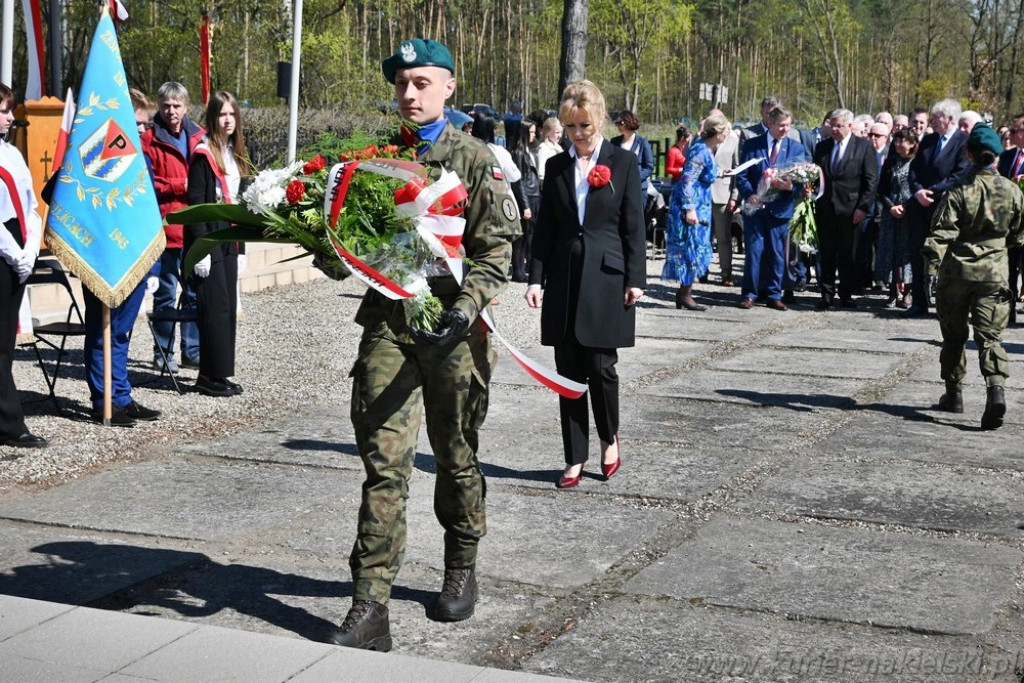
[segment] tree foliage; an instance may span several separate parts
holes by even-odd
[[[378,67],[405,37],[420,36],[444,41],[453,51],[459,84],[455,104],[486,102],[503,110],[511,99],[522,100],[526,109],[555,107],[560,90],[563,15],[566,8],[590,8],[582,73],[602,87],[611,106],[633,108],[643,120],[668,121],[687,115],[698,117],[713,103],[697,99],[701,83],[724,84],[730,95],[723,108],[731,118],[755,119],[760,99],[768,93],[778,96],[802,119],[816,123],[827,110],[841,104],[855,111],[904,111],[949,95],[1003,119],[1023,108],[1020,63],[1024,53],[1024,0],[688,0],[304,0],[301,104],[306,107],[370,110],[390,101],[392,94]],[[213,20],[212,84],[256,105],[276,104],[276,64],[291,59],[292,0],[131,0],[129,20],[119,31],[129,81],[152,95],[165,80],[180,80],[195,94],[199,88],[198,26],[204,9]],[[62,60],[65,85],[78,86],[97,16],[96,2],[64,0],[65,50]],[[24,36],[16,30],[14,89],[24,88]],[[16,24],[22,26],[18,2]]]

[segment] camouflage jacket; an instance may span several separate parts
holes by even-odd
[[[1024,245],[1024,226],[1021,221],[1024,208],[1024,195],[1015,183],[1001,176],[993,168],[973,168],[940,202],[932,220],[930,233],[925,242],[923,253],[930,273],[967,281],[1008,283],[1008,261],[1007,248]]]
[[[465,249],[467,271],[461,287],[451,275],[431,279],[431,292],[443,300],[444,306],[460,308],[472,323],[482,308],[507,287],[511,253],[511,242],[521,234],[517,204],[501,174],[499,164],[485,143],[456,130],[448,123],[434,145],[416,161],[437,170],[430,175],[436,179],[442,169],[455,171],[468,191],[468,206],[462,215],[466,222],[462,244]],[[396,332],[406,331],[402,304],[388,299],[373,290],[368,290],[356,315],[356,322],[364,327],[374,326],[386,320]],[[399,137],[395,144],[403,144]]]

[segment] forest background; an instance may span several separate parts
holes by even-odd
[[[348,112],[375,111],[392,100],[392,90],[380,75],[379,64],[407,37],[422,36],[445,41],[454,55],[459,84],[454,105],[482,102],[505,112],[511,99],[523,100],[525,110],[555,107],[558,101],[563,11],[588,11],[585,75],[603,88],[611,109],[633,108],[644,121],[666,124],[703,115],[712,103],[698,98],[701,83],[722,83],[729,91],[722,108],[731,119],[757,120],[759,99],[768,93],[780,97],[806,125],[816,125],[827,111],[840,105],[857,112],[905,112],[949,96],[1002,122],[1020,109],[1021,52],[1024,47],[1024,0],[694,0],[688,3],[677,0],[373,0],[304,0],[300,107]],[[199,94],[199,23],[204,10],[213,22],[211,81],[214,89],[227,89],[257,108],[283,104],[277,93],[277,62],[291,59],[292,3],[288,0],[129,0],[130,19],[118,31],[129,83],[152,95],[164,81],[177,80]],[[64,87],[78,88],[97,16],[96,2],[69,0],[64,4],[66,45],[63,61]],[[24,41],[15,39],[15,92],[24,76]],[[45,1],[43,24],[50,24]],[[23,26],[18,3],[17,27]]]

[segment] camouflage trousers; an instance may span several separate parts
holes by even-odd
[[[477,321],[464,338],[441,347],[415,343],[406,335],[396,335],[384,324],[364,333],[352,375],[351,417],[359,450],[366,472],[356,538],[349,562],[353,574],[354,599],[388,603],[393,582],[403,562],[406,544],[406,505],[409,479],[413,468],[421,416],[425,412],[428,437],[435,456],[434,512],[444,531],[444,561],[446,566],[467,566],[475,564],[478,542],[486,533],[485,482],[477,461],[478,433],[487,413],[489,377],[496,358],[482,321]]]
[[[1008,323],[1011,304],[1009,288],[999,282],[977,282],[940,277],[935,290],[936,310],[943,339],[940,360],[941,376],[948,386],[960,386],[966,373],[966,358],[964,349],[969,335],[968,322],[974,328],[974,339],[978,348],[980,369],[987,386],[1005,386],[1009,371],[1009,361],[1002,344],[1002,335]]]

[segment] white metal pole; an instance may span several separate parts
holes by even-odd
[[[303,0],[295,0],[294,4],[293,25],[293,41],[290,96],[289,101],[289,123],[288,156],[289,163],[295,160],[297,143],[297,124],[299,97],[300,69],[302,26]]]
[[[14,10],[14,0],[3,0],[2,13],[2,35],[0,35],[0,81],[12,88],[13,62]]]

